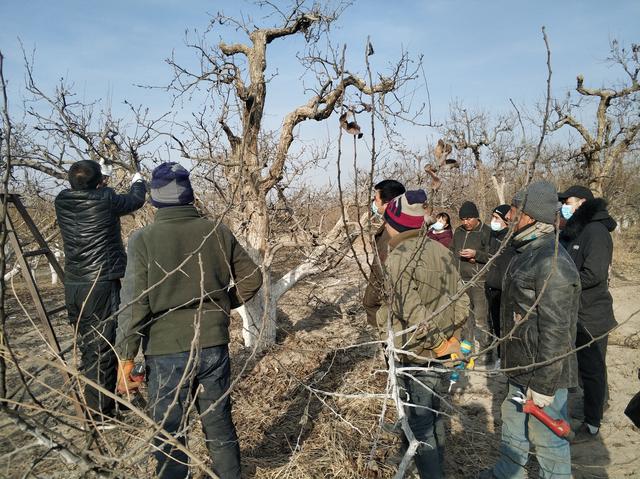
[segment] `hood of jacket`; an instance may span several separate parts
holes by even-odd
[[[584,202],[575,212],[567,222],[563,232],[563,237],[570,242],[579,236],[587,225],[592,222],[601,222],[609,232],[615,230],[617,223],[609,214],[607,210],[607,202],[602,198],[595,198],[595,199]]]

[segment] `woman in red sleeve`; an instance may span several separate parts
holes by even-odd
[[[452,240],[453,234],[450,221],[450,217],[446,212],[441,212],[436,217],[436,222],[429,227],[427,234],[428,237],[440,243],[447,248],[448,248]]]

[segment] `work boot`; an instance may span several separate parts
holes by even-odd
[[[595,440],[599,437],[599,429],[594,433],[592,432],[587,424],[583,422],[575,433],[575,437],[571,442],[571,444],[577,444],[584,443]]]

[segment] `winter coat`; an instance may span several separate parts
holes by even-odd
[[[502,344],[501,354],[503,369],[520,368],[506,373],[511,381],[545,395],[553,395],[559,389],[577,386],[577,362],[574,350],[580,290],[580,279],[575,265],[563,247],[558,245],[557,259],[555,257],[555,236],[552,232],[524,244],[514,242],[515,254],[507,270],[502,287],[501,316],[501,334],[507,338]]]
[[[451,253],[439,243],[429,239],[418,230],[411,230],[393,237],[389,242],[390,252],[383,266],[388,280],[385,290],[391,295],[383,301],[377,313],[377,325],[381,340],[386,340],[389,319],[395,333],[415,325],[430,317],[432,313],[445,305],[457,290],[459,278]],[[425,330],[419,334],[414,331],[397,336],[395,342],[396,347],[412,352],[423,358],[423,362],[433,357],[432,351],[442,340],[452,338],[466,315],[460,303],[456,302],[446,308],[428,322]],[[400,355],[402,362],[415,363],[422,362],[416,358]]]
[[[363,305],[366,311],[368,323],[375,328],[376,325],[376,314],[381,304],[381,300],[383,285],[383,277],[382,266],[388,254],[389,242],[389,236],[383,223],[374,235],[374,249],[370,275],[367,284],[363,298]]]
[[[451,229],[452,228],[448,228],[437,234],[433,229],[428,229],[427,236],[431,239],[437,241],[443,245],[444,247],[449,248],[453,237],[453,233]]]
[[[58,194],[55,200],[55,209],[64,244],[65,262],[65,283],[78,283],[111,280],[123,277],[126,265],[126,255],[121,236],[120,217],[133,212],[142,207],[145,201],[146,187],[142,180],[132,185],[128,194],[119,195],[112,189],[107,187],[90,190],[64,190]]]
[[[135,357],[142,339],[145,355],[160,355],[189,351],[196,333],[195,324],[199,323],[198,336],[198,347],[204,348],[227,344],[229,340],[230,309],[237,307],[254,296],[262,284],[261,272],[227,227],[201,217],[192,205],[159,208],[153,223],[133,233],[128,243],[128,261],[122,289],[121,307],[133,303],[118,315],[116,349],[124,360]]]
[[[579,207],[567,222],[561,236],[561,240],[574,262],[580,274],[582,288],[578,320],[592,335],[597,336],[604,334],[617,324],[613,311],[613,300],[608,288],[609,270],[612,261],[613,249],[613,242],[610,234],[616,227],[618,223],[608,214],[606,201],[600,197],[585,202]]]
[[[456,229],[453,236],[453,241],[449,247],[454,256],[458,270],[462,279],[466,281],[470,280],[482,267],[488,260],[491,235],[491,229],[485,224],[480,222],[477,227],[470,231],[468,231],[461,226]],[[463,249],[472,249],[476,250],[475,262],[472,262],[459,256],[459,252]]]
[[[495,290],[501,290],[502,286],[502,282],[508,266],[515,253],[515,249],[511,244],[507,244],[502,250],[497,258],[491,264],[486,276],[486,286]],[[491,233],[491,240],[489,250],[489,256],[492,257],[499,251],[503,241],[509,231],[507,227],[502,230],[497,232],[493,231]]]

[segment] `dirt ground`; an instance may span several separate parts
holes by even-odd
[[[252,358],[242,344],[238,318],[234,319],[231,348],[234,377],[242,372],[233,392],[234,416],[241,442],[244,478],[389,478],[395,474],[394,457],[400,444],[397,435],[385,431],[379,425],[394,423],[393,404],[387,403],[386,417],[381,418],[384,402],[373,394],[384,392],[386,381],[384,359],[365,320],[360,301],[365,285],[353,261],[345,260],[336,271],[306,280],[285,295],[279,305],[279,324],[277,344],[265,354]],[[612,290],[617,318],[621,325],[611,336],[608,354],[610,394],[610,408],[606,412],[600,440],[591,444],[572,448],[575,478],[611,478],[640,477],[639,432],[623,414],[624,407],[640,387],[637,375],[640,367],[639,347],[640,313],[639,280],[615,276]],[[466,388],[450,396],[451,408],[445,408],[447,429],[446,470],[450,478],[468,478],[496,461],[500,433],[499,406],[504,396],[505,377],[477,372],[469,373]],[[7,418],[0,418],[0,477],[79,477],[78,467],[62,463],[56,452],[37,445]],[[11,312],[8,328],[14,350],[34,355],[47,353],[38,334],[25,318],[14,298],[7,303]],[[125,434],[124,430],[104,433],[117,452],[133,446],[145,447],[150,439],[143,434]],[[129,465],[130,477],[152,477],[153,464],[145,452]],[[195,426],[189,438],[189,447],[201,458],[207,457],[199,427]],[[53,323],[64,347],[71,342],[71,329],[59,315]],[[76,441],[85,441],[83,433],[57,426],[54,419],[48,419],[51,428]],[[46,287],[44,297],[52,305],[62,300],[62,288]],[[54,376],[42,376],[43,383],[60,383]],[[528,477],[537,477],[535,463],[532,459]],[[28,306],[29,296],[18,288],[19,297]],[[14,375],[10,387],[18,383]]]

